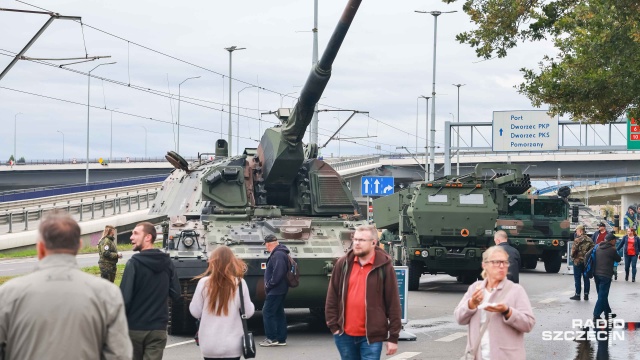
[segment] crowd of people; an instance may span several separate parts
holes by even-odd
[[[153,247],[157,235],[154,225],[146,221],[136,225],[130,237],[135,253],[127,263],[119,288],[113,284],[121,254],[117,251],[115,226],[107,226],[98,244],[101,279],[80,271],[75,256],[82,245],[78,223],[66,213],[56,212],[48,216],[40,223],[37,250],[39,262],[33,273],[12,280],[0,287],[0,359],[24,359],[55,358],[90,359],[98,357],[108,359],[161,359],[167,342],[168,298],[181,303],[181,289],[174,264],[166,253]],[[361,225],[355,229],[350,250],[335,263],[328,287],[325,307],[326,323],[341,359],[380,359],[383,349],[388,356],[396,353],[401,326],[401,305],[392,257],[380,246],[377,229],[371,225]],[[519,283],[520,255],[509,243],[506,231],[497,231],[494,236],[495,245],[482,253],[482,279],[470,285],[454,312],[455,321],[468,327],[465,359],[525,359],[524,334],[532,330],[536,321],[526,291]],[[241,339],[247,330],[241,321],[254,315],[255,309],[248,286],[243,278],[248,266],[227,247],[219,246],[209,256],[207,270],[193,280],[198,280],[189,309],[193,317],[199,320],[199,346],[204,359],[239,359],[244,354]],[[629,218],[625,237],[619,239],[602,224],[590,238],[582,225],[577,226],[570,254],[573,263],[575,293],[571,300],[589,300],[591,276],[598,296],[593,311],[593,320],[616,317],[607,301],[612,279],[617,280],[617,265],[624,259],[625,281],[636,281],[636,266],[640,248],[634,218]],[[290,251],[274,234],[265,236],[263,245],[269,254],[264,271],[265,300],[262,310],[265,338],[258,346],[271,347],[287,346],[287,325],[284,306],[290,285],[287,276],[291,268]]]

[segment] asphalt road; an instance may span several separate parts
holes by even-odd
[[[573,275],[558,274],[545,274],[540,263],[537,270],[523,270],[520,275],[520,284],[524,286],[530,298],[536,318],[536,324],[531,333],[525,335],[527,359],[580,359],[640,359],[640,331],[624,330],[613,330],[619,337],[611,342],[561,340],[557,341],[543,341],[543,331],[572,331],[572,320],[577,319],[584,321],[590,318],[597,298],[592,282],[591,301],[573,301],[568,299],[573,293]],[[417,340],[400,342],[398,353],[393,356],[381,356],[387,360],[460,359],[463,355],[466,342],[466,327],[457,325],[453,317],[453,312],[468,286],[456,282],[454,278],[444,275],[424,275],[421,280],[420,291],[409,292],[409,322],[404,328],[417,336]],[[310,315],[307,309],[287,309],[289,335],[286,347],[258,348],[256,359],[292,359],[316,360],[339,359],[332,337],[322,322]],[[609,299],[614,312],[618,314],[617,320],[627,323],[640,322],[639,300],[640,283],[624,282],[623,267],[619,267],[619,280],[613,282]],[[192,337],[170,336],[163,360],[201,359],[200,350],[194,343]],[[31,271],[36,260],[32,259],[0,261],[0,275]],[[257,312],[249,322],[249,327],[254,333],[257,341],[263,340],[264,336],[261,313]],[[98,255],[91,254],[77,256],[81,266],[95,265]],[[127,252],[127,259],[134,252]]]

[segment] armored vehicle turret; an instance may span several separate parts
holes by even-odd
[[[351,246],[351,236],[357,226],[364,223],[357,213],[357,204],[345,182],[330,165],[317,158],[317,144],[303,146],[302,139],[311,120],[314,110],[330,78],[332,64],[362,0],[350,0],[320,60],[312,69],[293,110],[279,109],[276,114],[282,121],[281,125],[266,130],[257,149],[248,147],[242,154],[228,156],[228,143],[222,139],[216,142],[215,159],[198,161],[189,165],[179,154],[170,151],[165,158],[177,168],[165,181],[149,213],[169,216],[164,228],[166,247],[176,266],[182,287],[184,302],[171,307],[170,328],[171,333],[195,333],[194,321],[189,314],[188,306],[196,284],[192,279],[206,270],[207,254],[219,246],[228,246],[249,265],[245,277],[254,303],[260,309],[265,297],[263,276],[268,255],[262,242],[266,235],[273,234],[290,249],[291,255],[298,263],[301,276],[299,287],[291,289],[285,303],[285,307],[306,308],[322,313],[329,279],[335,261]]]
[[[558,272],[561,251],[570,234],[566,199],[544,197],[544,204],[557,211],[553,216],[544,220],[525,216],[515,219],[514,214],[519,213],[511,208],[516,204],[532,207],[538,196],[523,195],[530,187],[529,176],[523,173],[518,165],[502,164],[477,164],[473,173],[463,176],[449,176],[403,190],[393,195],[373,200],[374,221],[379,228],[384,228],[396,235],[399,240],[389,244],[390,251],[397,264],[409,266],[409,290],[418,290],[420,275],[446,273],[466,283],[475,282],[481,271],[481,258],[483,251],[494,244],[493,238],[496,228],[506,230],[510,238],[510,242],[528,258],[541,256],[558,265]],[[535,239],[535,247],[529,247]]]

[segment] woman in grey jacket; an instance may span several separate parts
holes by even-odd
[[[205,360],[214,359],[239,359],[242,354],[241,340],[244,333],[239,312],[240,306],[239,286],[241,282],[244,300],[245,316],[250,317],[254,314],[255,308],[251,300],[246,282],[242,278],[246,269],[246,264],[235,256],[227,246],[220,246],[213,251],[209,258],[207,270],[201,275],[189,307],[191,313],[196,319],[200,319],[199,338],[201,352]]]
[[[507,270],[509,265],[508,255],[502,247],[494,246],[483,252],[482,275],[484,281],[478,281],[471,285],[454,312],[455,320],[461,325],[469,325],[466,353],[466,359],[483,360],[520,360],[526,359],[524,343],[524,333],[530,332],[535,324],[535,320],[527,294],[521,286],[506,279]]]

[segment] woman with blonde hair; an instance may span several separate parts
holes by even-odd
[[[247,285],[243,278],[246,268],[246,264],[235,256],[229,247],[219,246],[211,254],[208,261],[208,268],[203,274],[197,277],[198,283],[189,307],[190,312],[196,319],[200,319],[200,325],[198,334],[201,352],[205,360],[212,359],[239,359],[242,354],[241,341],[244,331],[239,311],[240,307],[240,287],[243,295],[245,315],[248,319],[254,314],[255,307],[251,301]]]
[[[505,250],[498,246],[492,246],[483,253],[482,276],[484,280],[478,281],[471,285],[454,312],[455,320],[461,325],[469,325],[465,359],[482,360],[490,359],[495,360],[507,359],[512,360],[526,359],[524,343],[524,333],[530,332],[535,324],[535,320],[528,297],[523,287],[508,280],[506,276],[509,264],[508,255]]]

